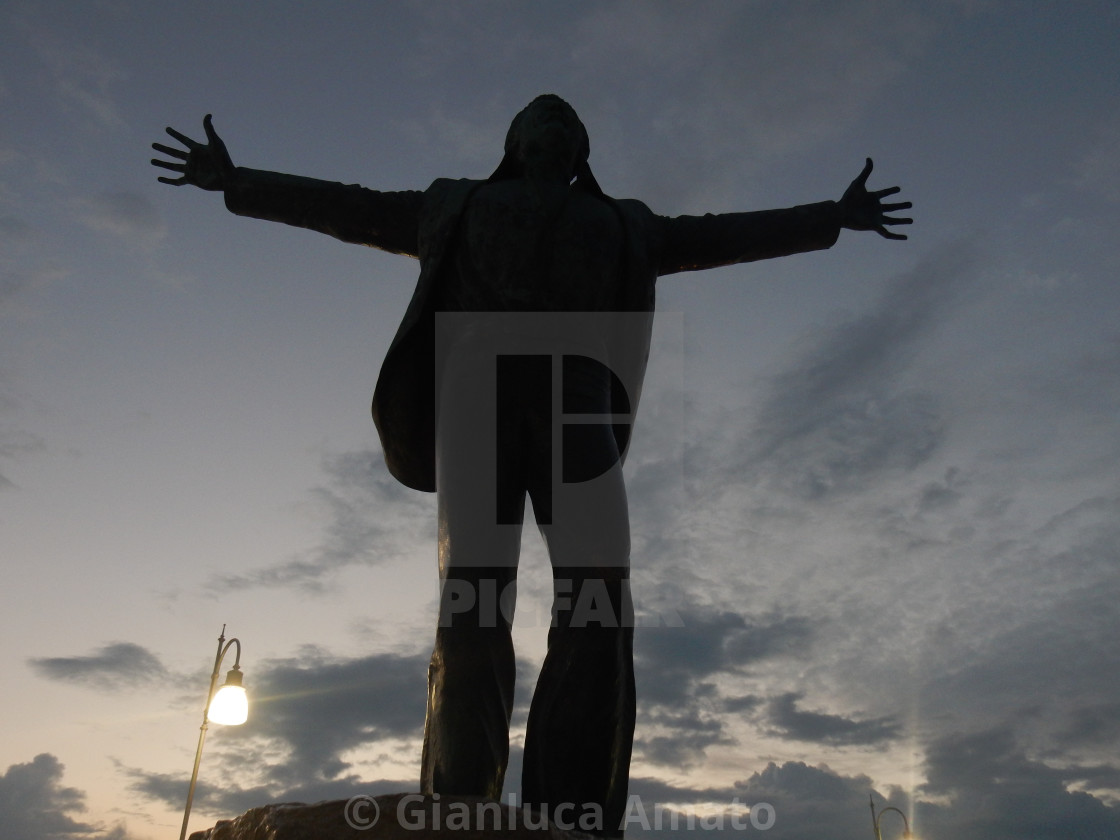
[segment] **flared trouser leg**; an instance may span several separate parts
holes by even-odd
[[[451,621],[438,627],[428,674],[428,695],[422,763],[422,792],[482,796],[498,800],[501,794],[509,750],[509,725],[512,712],[515,677],[515,659],[509,624],[500,620],[493,626],[487,626],[480,610],[456,613]],[[486,589],[507,577],[508,570],[478,570],[483,576],[470,583]],[[465,576],[460,575],[444,583],[444,592],[451,585],[465,582]]]
[[[547,808],[553,820],[565,827],[583,828],[606,837],[619,836],[626,805],[635,716],[635,694],[632,651],[633,625],[629,619],[629,582],[626,578],[578,577],[571,590],[577,605],[592,590],[609,590],[611,606],[606,608],[620,620],[599,623],[580,622],[579,610],[559,609],[548,637],[548,651],[532,700],[527,728],[523,770],[523,792],[525,803]],[[568,596],[558,592],[557,601],[565,601]],[[571,579],[557,575],[558,582]]]

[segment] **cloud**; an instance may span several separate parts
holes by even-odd
[[[925,766],[927,781],[920,789],[924,794],[951,798],[951,805],[919,804],[920,827],[916,829],[933,838],[954,837],[963,840],[1009,840],[1026,837],[1047,840],[1072,837],[1099,838],[1120,836],[1120,810],[1085,792],[1070,789],[1071,784],[1110,775],[1115,786],[1117,768],[1054,767],[1028,757],[1019,749],[1010,730],[1002,727],[977,733],[947,736],[930,745]]]
[[[640,628],[635,640],[635,669],[639,700],[638,708],[639,734],[634,747],[645,761],[677,767],[690,766],[702,760],[709,746],[735,743],[727,733],[727,726],[737,714],[754,711],[759,701],[752,697],[724,697],[719,682],[763,660],[803,656],[807,651],[813,635],[811,622],[803,618],[774,615],[748,618],[733,612],[690,607],[679,610],[680,626]]]
[[[346,567],[379,565],[414,556],[418,546],[431,545],[436,519],[434,497],[406,489],[389,474],[380,450],[365,449],[332,456],[323,461],[329,482],[310,491],[325,516],[322,542],[310,552],[277,565],[267,566],[244,574],[218,576],[206,585],[211,589],[266,587],[290,587],[313,592],[322,592],[328,587],[331,576]],[[394,513],[390,518],[383,514],[388,509]]]
[[[874,1],[841,4],[785,3],[778,9],[757,4],[706,3],[700,15],[692,7],[665,3],[597,5],[580,19],[574,53],[578,80],[587,86],[591,105],[608,122],[623,109],[647,138],[630,140],[633,146],[624,155],[622,130],[607,134],[604,141],[614,169],[639,186],[646,200],[689,205],[727,189],[718,183],[697,184],[678,167],[652,157],[654,148],[676,148],[688,170],[724,171],[720,164],[732,159],[737,173],[756,172],[776,157],[803,152],[855,124],[879,95],[903,75],[911,59],[920,54],[937,28],[935,16],[922,6],[894,4],[888,12]],[[626,102],[610,99],[618,89],[627,91]]]
[[[1057,739],[1068,744],[1079,745],[1115,744],[1120,743],[1120,701],[1090,703],[1074,709],[1070,713],[1070,721],[1067,727],[1057,735]]]
[[[811,622],[803,617],[772,615],[748,618],[736,613],[692,606],[680,608],[681,626],[644,628],[636,635],[636,667],[643,690],[643,702],[650,705],[678,708],[696,694],[704,683],[719,675],[739,670],[764,659],[785,656],[800,656],[806,652],[813,636]]]
[[[868,488],[884,474],[910,470],[929,459],[946,437],[945,421],[934,394],[901,383],[922,339],[951,312],[951,305],[974,275],[978,255],[967,243],[955,243],[924,259],[915,269],[893,279],[882,296],[865,313],[832,328],[812,340],[791,366],[771,379],[748,444],[746,463],[735,463],[736,471],[758,470],[769,476],[773,484],[799,499],[811,501]]]
[[[242,726],[216,728],[216,742],[208,742],[208,778],[198,783],[195,806],[201,811],[228,815],[273,801],[317,801],[416,789],[426,700],[428,655],[383,654],[353,659],[335,658],[309,646],[297,658],[264,662],[254,668],[249,688],[252,704],[248,721]],[[187,777],[121,766],[134,792],[180,808]],[[369,763],[373,756],[403,749],[408,752],[403,764],[417,764],[416,779],[362,778],[358,762]],[[399,755],[392,755],[394,767],[402,763]]]
[[[837,746],[880,744],[898,738],[902,728],[893,716],[889,716],[865,720],[857,720],[839,715],[802,711],[796,708],[798,702],[803,696],[798,693],[786,693],[770,701],[767,711],[767,720],[780,736],[786,739],[817,742]]]
[[[31,269],[21,257],[27,245],[35,239],[35,230],[21,218],[13,215],[0,215],[0,320],[17,321],[26,314],[23,299],[28,291],[45,284],[54,272],[44,265]],[[10,357],[0,363],[0,462],[45,449],[44,439],[38,434],[18,427],[10,418],[15,415],[22,401],[16,396],[18,390],[12,385],[20,379]],[[0,491],[16,487],[15,483],[0,472]],[[6,353],[9,357],[18,354]]]
[[[337,780],[307,779],[283,788],[268,785],[242,786],[231,780],[245,774],[243,769],[240,774],[226,773],[227,780],[218,784],[199,779],[196,784],[191,823],[194,830],[205,823],[201,816],[210,815],[226,819],[251,809],[275,802],[313,803],[334,800],[347,800],[359,794],[376,795],[417,790],[416,780],[386,780],[364,781],[352,775]],[[183,775],[158,773],[121,765],[120,770],[130,780],[129,789],[145,797],[165,803],[171,809],[182,809],[188,778]],[[246,764],[258,756],[249,754],[242,758]],[[214,775],[211,767],[206,774]]]
[[[272,790],[305,784],[335,781],[353,766],[341,757],[348,751],[389,739],[420,739],[426,702],[427,655],[380,654],[356,659],[334,659],[309,649],[297,659],[270,662],[253,677],[253,713],[247,723],[226,735],[240,750],[252,747],[263,750],[263,780]]]
[[[0,243],[4,244],[6,248],[16,246],[29,240],[32,235],[32,230],[29,225],[20,218],[9,214],[0,216]]]
[[[101,127],[118,128],[124,123],[112,92],[114,85],[125,78],[123,71],[112,61],[87,44],[63,40],[52,29],[51,25],[29,6],[22,9],[14,18],[15,28],[22,33],[37,55],[58,105],[93,121]]]
[[[971,720],[973,727],[1014,721],[1017,737],[1037,749],[1056,750],[1070,758],[1091,754],[1101,759],[1120,742],[1120,730],[1101,724],[1101,710],[1115,704],[1111,641],[1120,633],[1120,616],[1113,607],[1120,594],[1115,565],[1120,547],[1120,497],[1113,494],[1088,497],[1031,528],[1005,522],[984,539],[974,538],[963,546],[964,562],[928,574],[930,578],[949,573],[953,581],[951,597],[942,597],[943,608],[929,611],[920,658],[923,663],[920,695],[924,716],[933,719]]]
[[[28,660],[28,664],[43,677],[59,681],[84,684],[102,690],[118,690],[144,683],[162,681],[167,675],[167,671],[157,657],[142,646],[125,642],[118,642],[104,646],[94,655],[69,657],[35,658]]]
[[[767,830],[766,835],[771,840],[782,840],[786,838],[827,837],[833,840],[865,840],[869,833],[868,797],[873,789],[872,781],[865,775],[844,776],[825,766],[810,766],[803,762],[787,762],[781,765],[771,762],[763,770],[734,785],[737,793],[747,805],[764,802],[772,807],[775,819],[773,827]]]
[[[628,837],[689,836],[698,830],[711,837],[742,837],[768,825],[760,836],[782,840],[823,837],[833,840],[866,840],[870,833],[868,797],[874,789],[871,779],[863,774],[843,775],[824,765],[813,766],[802,762],[791,761],[783,763],[770,762],[761,770],[729,786],[690,787],[647,777],[631,778],[630,793],[634,797],[625,830]],[[737,829],[731,825],[730,816],[742,818],[747,808],[752,808],[760,825],[754,826],[741,818]],[[886,803],[877,796],[879,808],[888,804],[904,807],[907,803],[893,790]],[[656,810],[661,810],[661,831],[654,828]],[[671,828],[675,812],[678,826],[675,831]],[[642,821],[643,816],[649,824],[648,831]],[[689,830],[689,816],[693,827]]]
[[[6,422],[0,419],[0,459],[13,459],[19,456],[33,452],[42,451],[45,447],[45,443],[41,437],[29,431],[13,427]],[[4,383],[0,381],[0,418],[3,417],[4,410],[9,407],[9,400],[3,392]],[[0,472],[0,490],[13,488],[17,485]]]
[[[75,820],[71,815],[85,811],[85,794],[76,788],[61,786],[64,767],[57,757],[43,752],[28,763],[11,765],[0,777],[0,824],[5,840],[63,840],[71,837],[83,840],[127,840],[128,835],[123,825],[108,829]]]
[[[131,192],[110,192],[74,200],[73,204],[79,221],[91,229],[100,232],[107,233],[125,240],[142,243],[157,241],[165,235],[166,227],[154,205],[143,195]]]
[[[691,768],[700,764],[705,757],[707,748],[716,745],[730,745],[736,742],[726,734],[724,721],[712,715],[705,715],[693,708],[682,712],[671,714],[663,712],[641,714],[643,723],[635,738],[634,747],[635,753],[647,762],[677,769]],[[671,734],[645,736],[640,734],[667,725]]]
[[[1073,161],[1073,184],[1080,189],[1103,197],[1113,202],[1120,202],[1120,120],[1112,114],[1090,133],[1086,150],[1079,159]]]

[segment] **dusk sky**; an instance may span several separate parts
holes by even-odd
[[[871,189],[900,185],[915,220],[904,243],[846,230],[831,250],[661,279],[650,373],[626,469],[631,509],[639,708],[631,789],[645,804],[708,815],[768,802],[776,818],[765,838],[870,839],[869,799],[904,810],[922,840],[1030,840],[1120,838],[1120,73],[1120,3],[1010,0],[790,2],[179,2],[4,0],[0,7],[0,611],[0,836],[7,840],[152,840],[177,836],[218,632],[239,638],[251,719],[241,728],[210,728],[190,827],[200,829],[259,804],[417,790],[428,659],[436,620],[435,498],[400,486],[386,472],[368,404],[379,366],[416,282],[416,261],[226,212],[218,194],[160,184],[149,161],[168,124],[198,139],[208,112],[237,164],[390,190],[426,188],[437,177],[486,177],[497,165],[510,118],[538,93],[555,92],[573,104],[591,134],[591,169],[608,195],[641,199],[661,215],[775,208],[837,198],[872,156]],[[549,566],[535,528],[525,527],[515,636],[520,670],[508,791],[517,791],[523,723],[547,633]]]

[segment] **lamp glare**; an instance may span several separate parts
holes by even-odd
[[[210,703],[208,717],[211,722],[226,725],[241,725],[247,720],[248,712],[248,703],[245,689],[240,685],[231,684],[227,681],[215,695]]]

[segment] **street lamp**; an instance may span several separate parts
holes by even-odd
[[[882,816],[888,812],[892,811],[897,813],[902,817],[904,825],[904,832],[903,837],[909,839],[913,837],[909,827],[908,820],[904,812],[896,807],[892,806],[882,809],[877,816],[876,814],[873,796],[869,795],[871,812],[876,840],[882,840],[880,831],[879,822]]]
[[[241,646],[238,639],[225,640],[225,625],[224,624],[218,639],[217,652],[206,701],[188,794],[180,836],[180,840],[185,840],[205,737],[210,722],[227,725],[239,725],[247,720],[248,705],[239,665]],[[215,688],[219,675],[222,661],[229,648],[236,645],[236,650],[234,666],[227,674],[226,680],[215,695]]]

